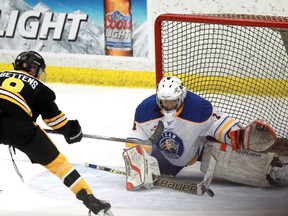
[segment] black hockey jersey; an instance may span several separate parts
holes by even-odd
[[[30,75],[24,71],[4,71],[0,73],[0,109],[2,113],[24,119],[29,119],[36,122],[37,118],[41,115],[43,120],[47,125],[55,130],[60,128],[65,125],[68,121],[64,113],[59,110],[55,102],[56,96],[54,92],[47,86],[42,82],[36,78]]]

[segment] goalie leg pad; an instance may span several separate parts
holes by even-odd
[[[157,159],[151,156],[145,151],[141,145],[136,146],[126,150],[124,150],[123,154],[123,158],[125,163],[126,171],[126,189],[129,190],[136,190],[142,188],[150,189],[154,186],[153,185],[154,178],[160,177],[160,172],[158,164]]]
[[[209,142],[205,144],[205,145],[200,168],[201,172],[206,172],[209,163],[210,157],[213,153],[217,161],[216,169],[214,175],[228,180],[234,182],[252,186],[261,187],[270,187],[271,184],[268,178],[271,167],[272,160],[278,155],[274,153],[260,153],[247,150],[243,149],[239,149],[235,151],[228,145],[215,142]]]

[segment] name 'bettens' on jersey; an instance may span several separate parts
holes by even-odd
[[[24,82],[29,83],[29,84],[34,90],[38,85],[39,81],[29,75],[22,73],[18,73],[14,71],[12,72],[14,73],[5,71],[1,73],[0,72],[0,77],[5,77],[10,78],[8,77],[19,79],[23,81]]]

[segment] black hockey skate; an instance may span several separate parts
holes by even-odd
[[[88,195],[86,190],[84,189],[83,189],[79,191],[76,196],[79,200],[83,201],[83,204],[89,209],[89,213],[87,214],[91,215],[91,211],[96,215],[102,210],[104,210],[104,213],[110,209],[111,207],[110,203],[100,200],[96,198],[95,198],[93,194]]]

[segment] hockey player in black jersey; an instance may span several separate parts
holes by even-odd
[[[67,143],[71,144],[80,141],[82,138],[81,126],[77,120],[68,120],[63,112],[59,110],[58,106],[55,102],[56,96],[54,92],[41,81],[45,75],[45,61],[39,53],[32,51],[26,51],[20,53],[13,64],[15,70],[11,71],[4,71],[0,73],[0,143],[14,147],[25,153],[30,159],[32,163],[36,163],[40,164],[46,168],[52,173],[59,177],[63,182],[89,210],[96,214],[100,212],[110,212],[111,205],[107,202],[95,198],[91,189],[79,173],[61,152],[57,148],[53,142],[46,133],[36,122],[39,114],[48,126],[59,133],[63,134]]]

